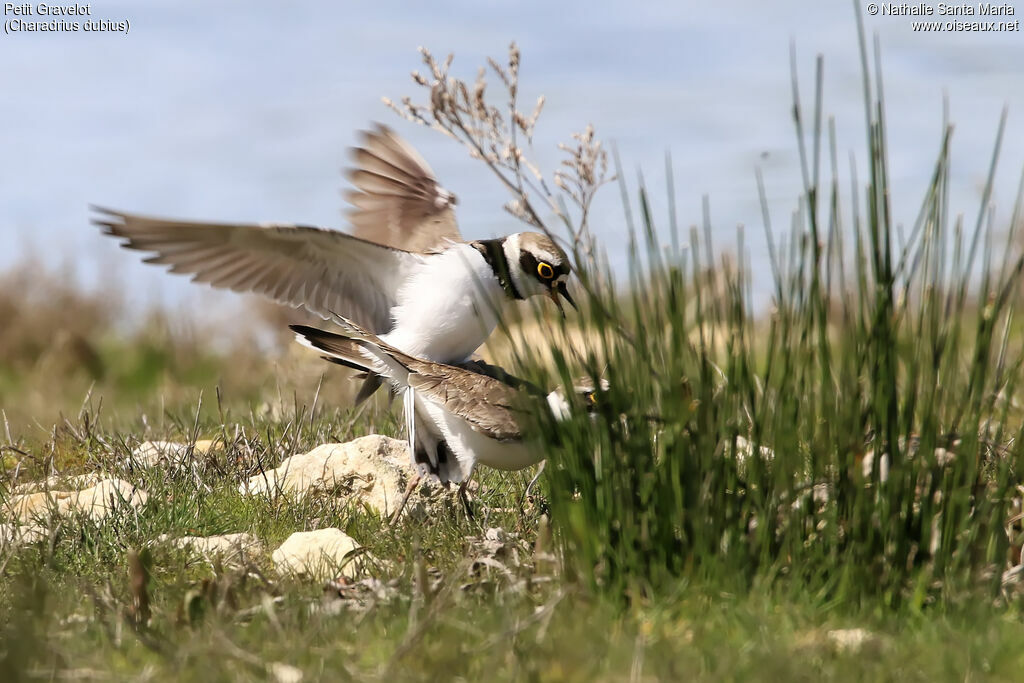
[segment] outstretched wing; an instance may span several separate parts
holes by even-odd
[[[463,242],[454,214],[455,196],[440,186],[430,167],[415,149],[386,126],[377,123],[376,129],[363,134],[362,146],[351,150],[357,167],[348,175],[356,189],[346,193],[346,198],[353,206],[349,216],[354,235],[370,241],[416,252],[428,252],[441,249],[451,242]]]
[[[378,244],[336,231],[315,227],[275,224],[266,225],[192,222],[141,216],[95,207],[94,223],[102,227],[106,234],[119,238],[123,247],[152,253],[144,262],[170,266],[170,273],[192,274],[192,280],[235,291],[257,293],[281,303],[304,308],[326,319],[334,312],[351,317],[375,332],[383,333],[391,329],[390,309],[394,306],[398,288],[410,271],[422,262],[422,255]]]

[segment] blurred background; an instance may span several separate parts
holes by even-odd
[[[754,168],[762,167],[775,230],[788,227],[801,182],[792,114],[789,49],[795,45],[806,118],[811,116],[816,54],[825,59],[825,114],[834,115],[844,188],[849,186],[849,154],[866,179],[864,114],[855,18],[863,3],[741,0],[696,8],[688,3],[519,2],[491,8],[477,2],[311,3],[96,0],[90,19],[130,20],[129,34],[27,33],[0,36],[0,62],[5,66],[0,94],[0,272],[5,272],[0,316],[0,402],[17,357],[36,367],[54,327],[71,326],[70,338],[90,339],[95,330],[138,330],[162,310],[168,327],[202,323],[201,334],[229,335],[227,319],[246,315],[253,303],[237,295],[218,293],[144,264],[89,224],[88,204],[173,217],[249,221],[291,221],[344,228],[341,170],[358,131],[376,120],[391,124],[423,152],[444,185],[458,195],[463,233],[479,239],[520,229],[500,208],[507,198],[499,184],[445,137],[398,120],[379,99],[415,93],[408,72],[421,67],[417,46],[455,55],[453,72],[470,81],[489,55],[503,62],[509,41],[517,40],[523,55],[521,74],[523,108],[543,93],[548,99],[535,142],[536,156],[550,173],[560,157],[555,146],[589,123],[619,151],[628,181],[634,185],[640,168],[653,193],[657,222],[666,227],[665,154],[672,154],[680,226],[700,225],[702,196],[708,195],[715,238],[725,248],[735,243],[736,225],[744,224],[757,297],[770,285]],[[887,99],[892,183],[897,221],[913,222],[941,141],[944,96],[954,124],[951,209],[976,216],[1002,107],[1010,111],[994,197],[996,226],[1009,221],[1024,156],[1024,45],[1021,33],[914,33],[909,17],[865,17],[867,32],[879,36]],[[618,269],[624,266],[626,236],[618,188],[610,186],[599,201],[593,224]],[[97,297],[110,305],[82,331],[63,319],[86,310]],[[12,342],[12,326],[26,328],[29,311],[35,311],[41,340]],[[41,281],[55,273],[70,291]]]
[[[524,104],[543,93],[548,99],[536,142],[537,156],[551,169],[557,160],[555,145],[592,121],[602,138],[617,145],[630,181],[641,166],[656,198],[664,200],[664,154],[673,155],[681,227],[700,223],[700,197],[709,194],[714,231],[730,245],[738,223],[746,224],[754,270],[763,270],[762,227],[754,177],[754,166],[763,166],[775,226],[786,227],[800,179],[791,114],[790,43],[795,43],[807,117],[812,103],[814,56],[824,54],[826,113],[835,114],[842,172],[851,149],[864,169],[864,122],[853,3],[743,0],[695,9],[685,3],[518,2],[500,9],[469,2],[280,3],[97,0],[91,4],[93,19],[131,20],[129,34],[24,33],[0,38],[0,60],[6,65],[0,97],[0,150],[0,268],[9,268],[32,254],[50,265],[71,262],[83,283],[94,285],[110,277],[129,283],[132,300],[230,302],[139,262],[89,226],[87,205],[93,203],[131,211],[220,220],[282,220],[343,227],[340,171],[358,131],[376,119],[391,124],[423,151],[444,185],[458,194],[464,234],[485,238],[518,228],[501,209],[504,190],[446,138],[399,121],[379,100],[414,93],[408,72],[420,66],[417,46],[456,55],[454,71],[469,80],[488,55],[502,60],[512,39],[522,48]],[[975,212],[1002,106],[1011,112],[996,196],[997,221],[1010,213],[1024,151],[1024,44],[1022,33],[913,33],[909,17],[866,17],[867,30],[880,36],[888,103],[894,195],[917,200],[923,193],[940,142],[943,94],[948,93],[954,132],[954,210]],[[614,256],[624,239],[618,190],[605,191],[594,225]],[[912,222],[916,205],[895,206],[901,221]]]

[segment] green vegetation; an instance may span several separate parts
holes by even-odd
[[[72,517],[54,522],[40,541],[0,550],[0,679],[287,679],[281,664],[299,668],[307,680],[614,680],[633,679],[854,680],[1017,679],[1024,662],[1020,588],[1005,571],[1020,564],[1021,411],[1015,398],[1024,347],[1013,313],[1020,297],[1016,214],[1004,248],[987,218],[988,191],[972,226],[949,219],[949,132],[938,142],[935,175],[913,227],[904,237],[890,214],[881,80],[864,56],[870,161],[865,184],[839,172],[838,143],[823,120],[820,73],[809,127],[798,96],[794,107],[805,187],[793,229],[783,241],[769,227],[775,288],[771,311],[753,311],[741,240],[739,268],[709,251],[709,220],[682,251],[674,214],[670,248],[658,242],[646,187],[623,192],[627,225],[635,225],[629,288],[619,287],[586,233],[573,233],[585,298],[578,318],[526,320],[494,344],[511,370],[548,385],[584,374],[609,380],[593,408],[557,425],[537,413],[536,445],[550,456],[538,490],[524,498],[531,473],[479,472],[473,518],[454,505],[449,514],[392,525],[341,497],[253,498],[238,494],[239,484],[293,454],[367,433],[400,435],[400,423],[382,400],[361,411],[349,411],[346,381],[314,358],[286,351],[260,353],[242,336],[217,349],[157,318],[136,332],[114,331],[112,310],[66,288],[73,305],[25,306],[8,287],[0,310],[16,323],[0,331],[0,405],[7,415],[5,497],[21,482],[51,473],[110,472],[147,490],[150,499],[137,511],[96,522]],[[157,544],[157,537],[249,531],[272,548],[293,532],[332,526],[345,530],[368,549],[365,576],[380,582],[319,583],[279,576],[266,555],[234,567]],[[222,445],[181,468],[138,468],[124,463],[142,439],[218,438]],[[510,538],[497,552],[478,541],[496,526]],[[69,329],[63,352],[54,356],[54,325]],[[857,192],[851,206],[842,206],[840,187],[849,181]]]
[[[603,593],[655,595],[684,575],[742,592],[767,584],[830,602],[911,609],[998,596],[1007,557],[1020,552],[1003,531],[1019,480],[1021,411],[1013,406],[1023,355],[1012,312],[1024,259],[1014,256],[1013,230],[999,248],[983,207],[972,231],[951,224],[945,189],[949,177],[948,132],[940,142],[935,173],[912,231],[900,245],[890,213],[881,84],[866,78],[871,157],[864,209],[854,209],[849,223],[841,203],[834,137],[824,139],[820,99],[815,103],[813,131],[805,131],[800,100],[794,103],[805,185],[788,254],[773,252],[774,309],[763,321],[752,318],[744,269],[719,268],[692,231],[688,264],[677,250],[663,250],[653,230],[645,188],[639,188],[645,256],[636,256],[630,297],[619,298],[607,272],[592,278],[600,305],[592,306],[588,320],[594,344],[583,359],[561,358],[566,377],[577,360],[613,387],[597,401],[598,420],[578,419],[553,446],[552,512],[566,558],[590,587]],[[828,150],[832,178],[823,180]]]

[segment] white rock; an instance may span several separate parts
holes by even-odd
[[[741,464],[746,464],[754,455],[754,446],[748,439],[741,435],[736,436],[736,459]],[[770,462],[774,460],[774,452],[771,448],[762,445],[759,449],[760,456],[763,462]]]
[[[316,579],[325,580],[341,576],[353,578],[358,571],[354,561],[345,562],[346,558],[361,547],[356,541],[337,528],[327,528],[313,531],[294,533],[271,555],[275,566],[281,573],[292,573],[309,576]]]
[[[82,514],[94,520],[101,520],[116,510],[128,508],[138,508],[145,504],[149,494],[129,482],[114,478],[103,480],[91,487],[76,491],[45,491],[15,496],[6,504],[10,515],[23,523],[35,520],[47,519],[55,515]]]
[[[35,520],[41,523],[46,521],[57,510],[60,503],[66,501],[74,493],[67,491],[44,491],[13,496],[6,504],[4,512],[11,518],[23,523],[27,523]]]
[[[39,541],[46,537],[46,531],[39,526],[29,525],[8,524],[4,523],[0,525],[0,548],[4,549],[17,547],[22,545]]]
[[[827,632],[827,637],[838,652],[844,653],[855,654],[861,651],[865,646],[875,644],[877,640],[877,636],[868,630],[861,628],[854,628],[852,629],[841,629],[831,630]]]
[[[262,553],[263,547],[260,539],[248,533],[234,533],[204,537],[190,536],[162,539],[181,549],[187,550],[209,558],[220,556],[222,560],[229,563],[242,562],[247,558]]]
[[[50,476],[43,480],[23,483],[14,488],[14,492],[18,494],[37,492],[61,490],[80,490],[94,486],[104,480],[104,476],[98,473],[89,473],[80,475],[68,476],[59,474]]]
[[[934,450],[934,454],[937,464],[944,467],[952,464],[956,457],[955,451],[939,447]]]
[[[273,662],[267,666],[270,676],[278,683],[300,683],[304,675],[301,669],[281,662]]]
[[[509,539],[507,532],[503,529],[499,527],[493,527],[487,529],[484,536],[485,540],[501,546],[505,545]]]
[[[132,451],[131,461],[135,464],[145,467],[152,467],[160,465],[180,465],[184,459],[189,456],[191,445],[191,452],[193,456],[197,454],[202,455],[208,454],[218,444],[218,440],[208,440],[198,440],[193,444],[168,441],[147,441],[142,443]]]
[[[875,460],[876,459],[874,450],[870,450],[865,454],[861,463],[862,475],[865,479],[870,479],[873,473]],[[879,469],[879,479],[881,483],[886,483],[889,477],[890,467],[890,457],[888,453],[883,453],[879,459],[880,466]]]
[[[368,435],[343,444],[324,444],[306,453],[293,456],[284,461],[275,469],[251,478],[240,486],[240,493],[273,495],[282,493],[302,496],[316,492],[338,493],[358,496],[363,504],[385,517],[391,515],[400,504],[408,483],[416,474],[409,463],[407,442],[378,435]],[[439,483],[429,481],[425,477],[406,509],[411,510],[444,490]]]
[[[102,519],[114,511],[125,507],[140,508],[148,499],[148,494],[129,482],[118,479],[107,479],[92,487],[72,494],[60,511],[65,514],[69,512],[81,512],[95,520]]]

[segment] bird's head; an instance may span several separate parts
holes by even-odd
[[[511,235],[505,240],[504,249],[509,265],[510,275],[518,291],[525,297],[544,294],[550,297],[564,315],[560,297],[565,299],[575,309],[576,305],[568,291],[567,282],[571,269],[569,260],[563,250],[544,234],[532,232],[524,232]]]

